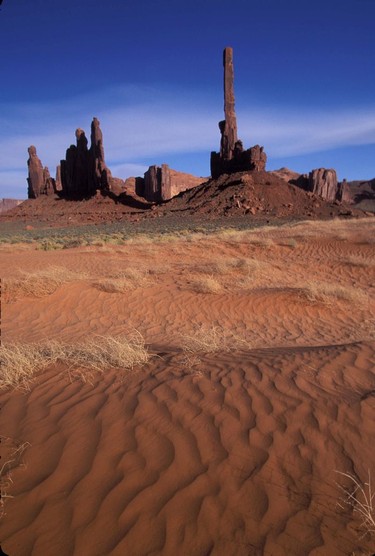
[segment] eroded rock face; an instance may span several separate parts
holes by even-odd
[[[57,165],[56,170],[56,176],[55,180],[56,190],[58,192],[62,190],[61,177],[61,165]]]
[[[346,203],[348,204],[353,203],[353,200],[349,185],[345,179],[343,181],[338,184],[337,195],[337,200],[340,202]]]
[[[91,141],[90,150],[88,147],[88,141],[84,131],[80,128],[76,130],[76,145],[72,145],[66,150],[66,159],[61,161],[60,172],[62,196],[73,198],[83,198],[95,195],[98,190],[110,191],[113,185],[119,189],[124,182],[118,178],[113,178],[111,172],[105,162],[103,140],[103,136],[100,127],[100,121],[94,117],[91,126]]]
[[[261,171],[265,170],[267,158],[263,148],[257,145],[248,150],[244,150],[242,142],[237,138],[237,125],[235,109],[234,82],[233,57],[233,49],[228,47],[224,49],[223,57],[224,75],[224,106],[225,120],[219,122],[219,127],[221,134],[220,152],[211,152],[211,174],[214,179],[218,178],[220,175],[243,171]]]
[[[337,196],[338,190],[338,183],[336,171],[332,169],[319,168],[319,169],[312,170],[309,174],[309,190],[323,199],[327,201],[335,201]]]
[[[295,179],[290,180],[290,183],[321,197],[324,201],[332,202],[336,201],[346,203],[352,203],[352,197],[349,186],[345,179],[342,183],[338,183],[336,171],[333,169],[318,168],[313,170],[308,174],[302,174]]]
[[[105,162],[103,139],[103,135],[100,127],[100,123],[98,119],[94,117],[91,126],[91,144],[90,151],[92,179],[93,184],[95,184],[95,189],[110,189],[112,176],[110,171]]]
[[[42,195],[49,195],[55,193],[55,180],[51,177],[47,167],[43,168],[41,161],[37,155],[37,152],[35,146],[31,146],[28,148],[29,158],[27,162],[28,168],[28,176],[27,180],[28,184],[28,198],[36,198]]]
[[[171,190],[171,178],[170,169],[167,164],[162,164],[161,168],[155,165],[149,167],[149,168],[144,175],[144,196],[146,200],[158,202],[167,200],[172,197]]]
[[[56,185],[55,181],[50,175],[50,173],[48,167],[45,167],[43,171],[43,181],[44,179],[43,187],[41,193],[47,195],[51,195],[55,193],[56,191]]]
[[[28,198],[36,198],[40,196],[43,185],[43,167],[41,161],[37,155],[36,146],[31,146],[28,148],[29,158],[27,162],[28,168],[28,176],[27,180],[28,184]]]
[[[204,179],[188,174],[171,169],[166,163],[160,167],[155,165],[151,166],[145,173],[143,178],[135,178],[135,191],[137,195],[144,198],[150,202],[158,202],[167,201],[180,193],[203,183]]]

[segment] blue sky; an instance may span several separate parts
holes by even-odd
[[[81,126],[89,136],[91,118],[95,115],[101,121],[107,163],[118,178],[142,174],[149,164],[167,163],[175,169],[205,176],[209,174],[209,152],[219,149],[220,138],[217,123],[223,118],[222,51],[225,46],[234,47],[236,105],[239,135],[246,147],[261,143],[268,154],[268,170],[286,166],[302,173],[321,166],[336,168],[340,179],[367,179],[375,177],[375,43],[373,29],[375,18],[375,0],[278,1],[274,0],[183,0],[140,0],[133,2],[122,0],[32,0],[4,0],[0,12],[0,197],[24,198],[26,194],[27,147],[34,144],[42,161],[54,175],[56,165],[65,155],[66,148],[75,141],[74,130]]]

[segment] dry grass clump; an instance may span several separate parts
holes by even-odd
[[[349,486],[343,486],[337,483],[338,486],[345,496],[340,499],[338,506],[343,509],[348,506],[356,513],[359,515],[363,532],[362,538],[369,534],[370,538],[375,536],[375,493],[372,486],[370,470],[368,470],[368,478],[367,482],[361,482],[354,474],[337,471],[337,473],[349,481]]]
[[[365,258],[358,255],[351,255],[353,256],[349,256],[342,260],[343,263],[346,264],[354,266],[366,268],[370,268],[375,267],[375,259],[373,258]]]
[[[243,258],[238,260],[237,264],[237,268],[246,274],[251,274],[258,273],[265,270],[268,270],[268,264],[258,259],[248,258]]]
[[[226,257],[221,258],[216,259],[218,260],[208,262],[194,266],[191,270],[200,273],[214,275],[225,275],[231,272],[235,269],[239,267],[241,259]]]
[[[110,278],[106,279],[102,279],[95,282],[94,285],[96,288],[107,293],[122,293],[136,289],[135,284],[128,280],[124,279],[113,279]]]
[[[8,344],[0,347],[0,388],[17,388],[28,389],[35,374],[55,363],[59,362],[67,367],[70,376],[77,376],[86,381],[92,378],[94,372],[103,372],[110,368],[128,370],[137,365],[145,364],[150,358],[143,337],[137,331],[128,336],[96,336],[75,344],[66,344],[55,341],[47,341],[42,343],[28,344]]]
[[[5,514],[5,503],[7,498],[14,498],[9,493],[9,488],[13,482],[12,477],[12,471],[16,468],[22,465],[21,460],[24,451],[30,446],[30,442],[16,443],[11,438],[0,435],[0,441],[2,448],[6,453],[5,457],[2,458],[4,462],[0,464],[0,520]]]
[[[225,229],[221,230],[214,235],[215,240],[221,240],[226,241],[230,243],[240,243],[253,244],[262,247],[270,247],[274,245],[274,242],[272,238],[267,236],[267,232],[273,231],[276,228],[272,227],[263,227],[261,231],[247,230]]]
[[[196,354],[222,352],[226,352],[238,349],[249,349],[254,347],[254,342],[245,336],[242,336],[232,331],[219,326],[202,324],[196,326],[192,332],[181,335],[182,350],[187,354]]]
[[[14,344],[4,345],[0,346],[0,389],[10,387],[12,388],[19,387],[27,390],[30,380],[37,371],[41,371],[57,360],[53,355],[55,351],[52,344],[18,344]]]
[[[107,336],[100,336],[88,339],[83,342],[76,344],[62,346],[62,350],[59,360],[68,366],[72,376],[79,376],[82,380],[86,381],[91,378],[93,373],[102,373],[106,370],[111,369],[120,369],[128,371],[139,365],[142,365],[148,362],[150,356],[145,346],[144,339],[140,333],[135,332],[129,336],[121,336],[117,337]]]
[[[294,238],[287,238],[278,242],[278,245],[282,246],[291,247],[289,248],[294,249],[297,247],[298,243],[296,239]]]
[[[276,269],[271,265],[268,262],[253,258],[235,258],[216,262],[212,262],[190,267],[188,272],[192,272],[202,273],[202,275],[194,276],[190,282],[191,288],[198,293],[219,293],[225,289],[230,292],[247,289],[261,286],[266,287],[275,278]]]
[[[72,271],[66,268],[58,266],[51,266],[44,269],[33,272],[28,272],[20,271],[20,276],[17,278],[5,279],[3,284],[4,288],[4,292],[5,302],[9,302],[14,301],[20,297],[25,296],[41,297],[53,293],[61,284],[79,280],[83,280],[87,278],[86,274]]]
[[[231,349],[228,340],[227,334],[221,327],[201,325],[195,328],[195,329],[192,333],[181,335],[182,344],[182,348],[185,353],[213,353],[219,351],[227,351]]]
[[[128,268],[126,269],[110,275],[108,278],[104,278],[95,282],[94,281],[94,286],[99,289],[108,293],[122,293],[143,287],[147,287],[150,283],[150,274],[147,268]]]
[[[309,301],[314,302],[321,302],[330,305],[336,300],[341,300],[356,304],[362,305],[368,303],[368,296],[361,290],[350,287],[337,284],[326,283],[317,281],[308,281],[300,291],[303,296]]]
[[[197,293],[207,293],[216,294],[222,292],[223,288],[222,284],[212,275],[203,275],[196,277],[192,278],[190,284],[193,291]]]

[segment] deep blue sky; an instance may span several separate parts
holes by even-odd
[[[107,163],[118,177],[140,174],[148,164],[168,162],[173,168],[201,175],[209,175],[209,151],[219,148],[218,120],[223,118],[222,79],[222,49],[229,44],[234,48],[236,104],[239,133],[246,147],[258,143],[263,144],[268,155],[268,169],[286,166],[303,173],[320,166],[336,168],[340,179],[362,179],[375,177],[375,0],[278,1],[274,0],[188,0],[140,0],[133,2],[122,0],[17,0],[4,0],[0,14],[0,197],[25,197],[27,146],[34,144],[43,163],[54,173],[56,165],[74,139],[75,128],[82,127],[88,134],[92,116],[101,119]]]

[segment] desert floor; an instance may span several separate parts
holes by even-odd
[[[0,275],[2,279],[2,343],[9,356],[0,369],[0,487],[0,544],[8,556],[135,556],[168,555],[191,556],[308,555],[312,556],[369,555],[375,553],[375,527],[360,514],[363,493],[356,492],[351,502],[346,496],[354,491],[354,481],[339,473],[350,473],[367,493],[369,472],[375,484],[375,329],[375,218],[361,220],[310,222],[240,231],[223,229],[211,233],[145,234],[117,243],[95,241],[94,245],[59,249],[37,249],[35,244],[0,244]],[[100,341],[125,336],[142,351],[145,342],[144,360],[121,364],[111,360],[95,369],[89,339]],[[29,355],[38,352],[34,367]]]

